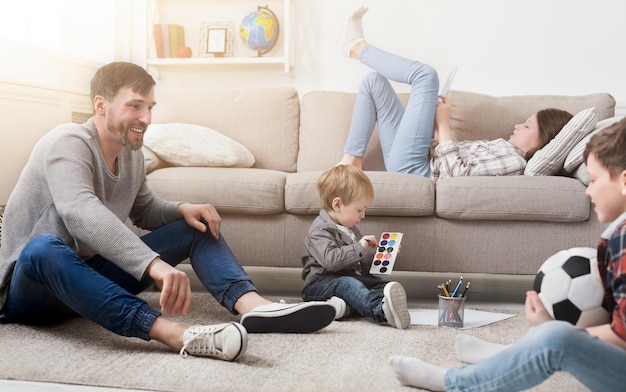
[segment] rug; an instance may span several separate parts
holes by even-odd
[[[455,366],[460,364],[455,357],[453,343],[458,330],[426,326],[411,325],[408,330],[400,330],[360,318],[337,321],[317,333],[305,335],[287,334],[249,334],[247,353],[239,362],[232,363],[207,358],[191,357],[183,358],[158,343],[120,337],[82,318],[76,318],[52,327],[35,327],[9,324],[0,326],[0,378],[159,391],[404,391],[418,390],[400,386],[386,360],[392,355],[417,356],[442,366]],[[486,310],[514,313],[516,317],[462,332],[500,343],[510,343],[525,333],[527,327],[521,309],[511,311],[495,308]],[[227,322],[240,320],[224,309],[207,293],[195,293],[190,315],[182,320],[190,324]],[[559,373],[532,391],[586,391],[584,387],[570,375]],[[144,297],[154,306],[158,304],[158,293],[145,293]]]

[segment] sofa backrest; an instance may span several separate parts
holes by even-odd
[[[549,95],[506,96],[498,97],[464,91],[450,91],[449,96],[452,107],[451,127],[456,140],[470,140],[508,138],[512,132],[515,124],[524,122],[533,113],[546,108],[559,108],[574,114],[589,107],[597,107],[599,120],[614,116],[615,100],[609,93],[601,93],[577,96]],[[343,148],[349,129],[356,93],[325,91],[312,91],[302,97],[301,118],[299,143],[300,147],[297,163],[297,172],[324,170],[337,163],[343,155]],[[364,170],[381,171],[385,169],[376,129],[367,149],[363,164]],[[398,96],[405,105],[409,94],[403,93]]]
[[[186,92],[169,91],[165,92],[156,91],[156,99],[158,103],[153,112],[152,123],[157,124],[178,122],[195,124],[211,128],[244,145],[255,157],[254,167],[295,173],[298,150],[298,134],[300,119],[300,103],[297,91],[290,87],[277,87],[269,89],[252,89],[246,90]]]
[[[472,140],[504,138],[508,139],[513,130],[513,125],[525,122],[528,117],[542,109],[555,108],[568,111],[573,114],[590,107],[596,107],[598,112],[598,121],[614,116],[616,100],[608,93],[600,93],[576,96],[556,95],[525,95],[497,97],[483,94],[459,91],[452,91],[449,95],[452,106],[451,127],[457,140]]]
[[[325,170],[339,162],[343,154],[343,149],[349,130],[356,94],[345,92],[323,91],[313,91],[302,95],[300,134],[299,141],[300,149],[297,162],[297,172]],[[385,171],[376,129],[364,158],[363,170],[380,171]]]

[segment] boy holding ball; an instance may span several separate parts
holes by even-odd
[[[597,259],[607,302],[612,313],[610,323],[583,329],[562,321],[552,320],[535,291],[528,291],[525,304],[525,313],[531,328],[521,339],[509,346],[487,342],[462,334],[457,335],[455,350],[459,360],[473,365],[447,369],[430,364],[413,357],[393,356],[388,360],[399,381],[404,385],[437,391],[449,391],[466,390],[476,391],[525,390],[539,384],[557,371],[565,371],[571,374],[587,387],[595,391],[622,391],[626,383],[626,373],[623,369],[626,362],[626,124],[625,118],[590,138],[584,153],[584,159],[588,167],[590,182],[586,192],[595,206],[595,210],[601,223],[611,223],[599,239]]]

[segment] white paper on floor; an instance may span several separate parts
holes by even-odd
[[[461,329],[471,329],[507,319],[515,316],[514,314],[510,314],[464,309],[464,325]],[[411,317],[410,325],[428,325],[437,326],[438,316],[438,309],[408,309]]]

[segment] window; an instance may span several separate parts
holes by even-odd
[[[115,32],[115,5],[118,1],[86,0],[0,0],[0,39],[24,43],[34,47],[42,48],[81,59],[103,62],[109,62],[114,58]]]

